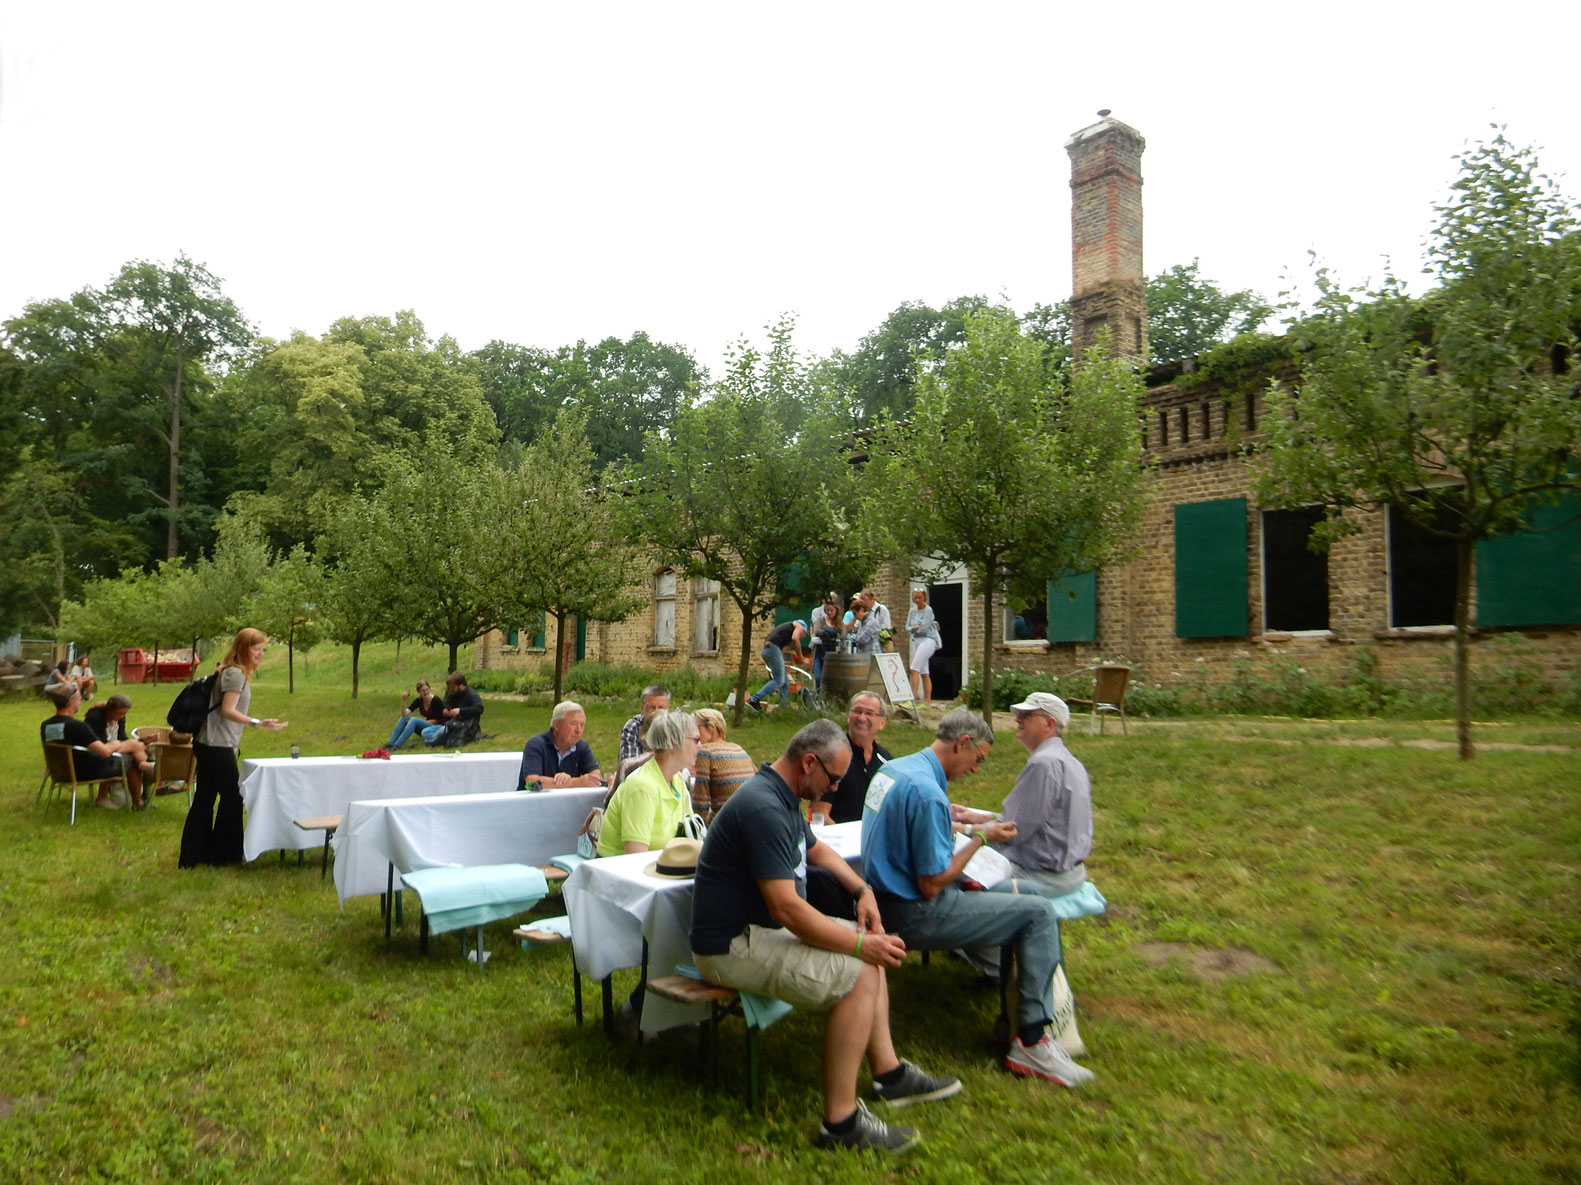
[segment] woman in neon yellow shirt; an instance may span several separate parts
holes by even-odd
[[[692,810],[688,770],[695,763],[700,730],[692,714],[676,711],[659,711],[649,722],[646,741],[654,756],[622,781],[606,810],[597,850],[600,857],[662,848],[668,840],[675,837],[680,823]]]

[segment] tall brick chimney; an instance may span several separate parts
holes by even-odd
[[[1140,161],[1146,142],[1137,130],[1111,117],[1106,109],[1098,122],[1074,133],[1065,146],[1071,160],[1073,284],[1071,310],[1073,354],[1077,362],[1104,329],[1109,329],[1116,354],[1144,366],[1149,351],[1143,263],[1143,222]]]

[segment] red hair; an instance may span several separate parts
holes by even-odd
[[[251,651],[258,644],[267,641],[267,637],[262,631],[249,627],[240,629],[218,668],[222,671],[227,667],[236,667],[242,669],[249,682],[255,668],[251,663]]]

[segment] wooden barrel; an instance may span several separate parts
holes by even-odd
[[[822,693],[825,700],[836,699],[848,701],[853,695],[867,688],[872,655],[863,654],[834,654],[825,656],[822,669]]]

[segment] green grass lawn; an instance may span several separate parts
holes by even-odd
[[[820,1022],[796,1013],[766,1033],[767,1110],[747,1110],[740,1025],[726,1028],[725,1089],[699,1086],[691,1037],[674,1033],[637,1049],[572,1024],[569,952],[515,949],[503,923],[489,929],[495,956],[482,973],[462,960],[453,934],[418,955],[414,920],[386,944],[375,899],[354,899],[343,912],[315,866],[267,857],[244,869],[176,871],[183,798],[167,797],[150,813],[37,811],[39,700],[0,701],[0,938],[0,1181],[801,1182],[835,1173],[923,1182],[1505,1182],[1580,1181],[1581,726],[1550,720],[1515,721],[1481,730],[1482,757],[1456,761],[1447,722],[1192,720],[1070,740],[1094,776],[1098,840],[1090,871],[1112,904],[1108,916],[1065,925],[1068,966],[1097,1084],[1073,1093],[1008,1077],[988,1039],[998,1001],[951,959],[911,960],[892,976],[894,1027],[901,1054],[966,1081],[961,1098],[906,1113],[926,1142],[902,1162],[853,1161],[815,1150]],[[271,651],[254,696],[254,713],[291,719],[289,732],[247,735],[248,755],[360,752],[386,739],[400,690],[416,676],[442,677],[444,654],[405,647],[398,671],[387,648],[368,656],[355,702],[344,655],[315,651],[288,696],[281,650]],[[516,749],[547,721],[548,701],[488,700],[484,748]],[[1006,794],[1024,755],[1007,732],[960,800],[993,806]],[[607,763],[631,703],[590,703],[588,740]],[[731,735],[761,760],[778,754],[795,720],[753,720]],[[133,688],[132,723],[160,721],[176,688]],[[884,738],[897,753],[922,747],[923,733],[894,724]]]

